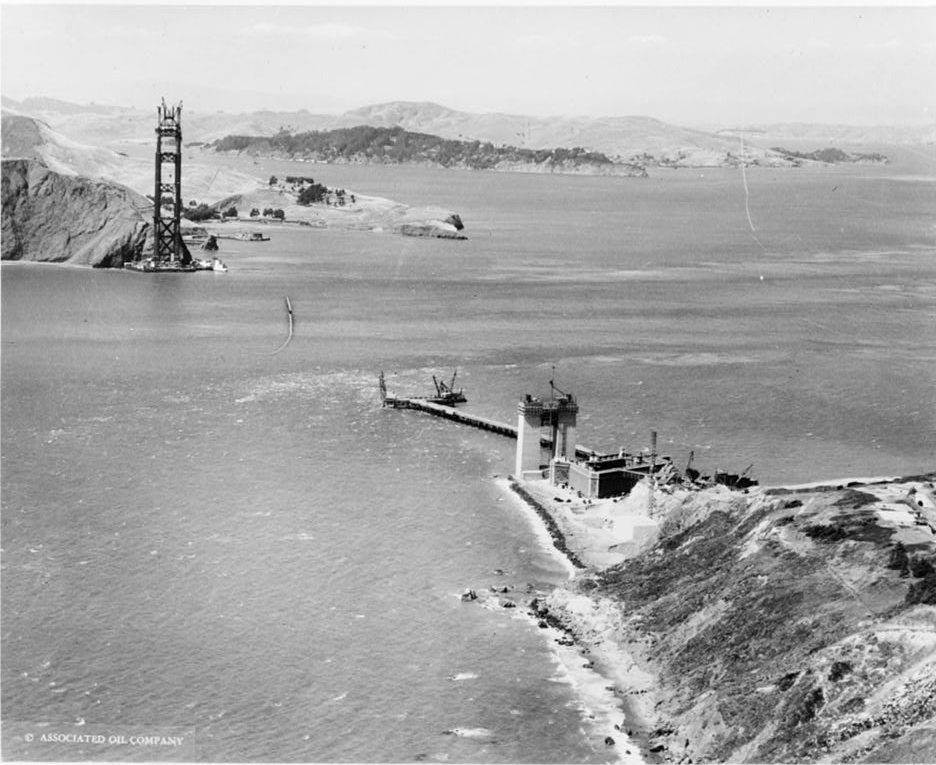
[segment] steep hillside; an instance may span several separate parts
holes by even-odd
[[[143,197],[121,185],[57,173],[34,159],[3,159],[0,192],[2,199],[2,259],[66,263],[99,267],[117,267],[152,247],[151,228],[152,205]]]
[[[5,110],[2,119],[2,157],[7,158],[26,158],[39,160],[56,173],[106,180],[124,185],[143,195],[153,194],[153,161],[149,159],[133,158],[107,148],[80,143],[53,129],[40,120]],[[213,201],[232,194],[248,192],[261,186],[260,180],[239,172],[224,170],[186,162],[183,167],[182,180],[182,194],[187,199]]]
[[[740,492],[718,487],[697,491],[674,489],[660,496],[660,534],[655,544],[637,556],[556,592],[548,601],[548,617],[562,623],[585,643],[611,639],[635,663],[656,675],[652,686],[630,691],[649,717],[649,750],[672,762],[932,762],[936,725],[936,533],[935,473],[908,479]]]

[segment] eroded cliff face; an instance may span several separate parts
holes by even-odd
[[[142,196],[125,187],[116,184],[53,172],[40,161],[32,159],[3,159],[2,167],[2,259],[66,263],[99,267],[118,267],[137,256],[146,249],[151,227],[152,205]]]

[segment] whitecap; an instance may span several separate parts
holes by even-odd
[[[478,728],[464,728],[456,727],[442,732],[445,734],[468,738],[482,738],[489,737],[493,734],[489,729],[480,727]]]
[[[477,679],[478,675],[472,672],[462,672],[449,676],[449,679],[456,682],[466,680]]]

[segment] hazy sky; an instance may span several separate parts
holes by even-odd
[[[647,115],[680,125],[799,121],[869,124],[936,123],[936,7],[676,7],[517,5],[513,6],[387,5],[372,6],[284,5],[62,5],[4,4],[0,10],[2,94],[15,99],[42,95],[76,101],[152,108],[162,95],[195,111],[245,111],[263,108],[328,113],[392,100],[433,101],[456,109],[544,115]]]

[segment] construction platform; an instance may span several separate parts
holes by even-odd
[[[452,421],[515,439],[519,436],[517,427],[480,416],[437,403],[427,398],[417,397],[399,397],[388,394],[383,400],[384,406],[399,409],[409,409],[423,412]],[[597,455],[596,451],[580,445],[576,445],[576,456],[583,459],[588,459]],[[553,443],[552,436],[542,435],[539,442],[546,447],[552,447]]]

